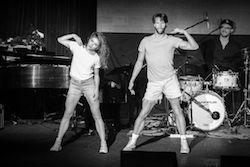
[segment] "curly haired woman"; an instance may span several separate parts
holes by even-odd
[[[102,33],[98,32],[93,32],[88,39],[87,43],[84,45],[81,39],[78,35],[74,34],[69,34],[62,36],[58,38],[58,42],[71,50],[73,56],[71,64],[70,73],[70,83],[65,104],[65,109],[63,117],[61,121],[59,131],[56,140],[50,151],[59,151],[62,149],[61,142],[62,144],[62,139],[67,130],[69,126],[70,120],[77,104],[82,95],[85,97],[90,107],[91,112],[95,122],[96,129],[101,141],[100,148],[99,152],[106,154],[108,151],[108,149],[105,137],[105,133],[104,122],[102,118],[100,110],[99,93],[100,78],[99,73],[100,68],[107,69],[107,60],[109,56],[110,52],[109,48],[106,41],[105,37]]]

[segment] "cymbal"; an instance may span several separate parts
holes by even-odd
[[[244,65],[243,62],[247,57],[248,56],[250,52],[250,48],[246,47],[244,48],[243,48],[239,50],[232,54],[233,55],[229,57],[228,56],[227,61],[229,61],[235,64],[238,63],[241,65]]]
[[[250,47],[244,47],[246,48],[242,48],[240,51],[244,52],[245,51],[250,51]]]
[[[125,65],[127,66],[123,66],[115,68],[113,70],[106,74],[107,75],[115,75],[122,74],[126,74],[131,71],[131,70],[133,66],[131,65]]]
[[[199,59],[192,55],[175,55],[175,60],[179,62],[183,62],[184,64],[184,61],[186,65],[187,64],[198,66],[204,65],[205,63],[204,61]]]
[[[250,52],[250,47],[245,47],[235,52],[231,58],[232,60],[230,60],[231,62],[234,58],[239,58],[237,57],[242,56],[244,57],[241,57],[245,59],[247,54],[248,55]]]
[[[182,80],[203,80],[203,78],[199,76],[187,75],[185,76],[179,76],[179,79]]]
[[[248,55],[249,57],[250,49],[249,47],[248,47],[244,47],[246,48],[243,48],[240,50],[244,57],[244,60]]]

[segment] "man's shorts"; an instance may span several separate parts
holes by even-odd
[[[181,90],[180,89],[180,85],[176,75],[174,75],[170,78],[166,79],[162,81],[149,81],[147,84],[146,93],[145,91],[144,99],[148,100],[153,101],[161,100],[163,98],[163,94],[165,94],[166,98],[169,99],[177,98],[182,96]]]

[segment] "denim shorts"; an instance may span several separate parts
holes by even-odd
[[[79,95],[77,96],[82,95],[80,96],[84,95],[85,97],[88,96],[93,96],[95,91],[95,87],[94,78],[92,77],[88,79],[84,80],[78,80],[74,78],[71,77],[70,82],[68,93],[68,94]]]
[[[163,94],[165,94],[166,98],[171,99],[177,98],[182,96],[181,90],[180,89],[180,85],[176,75],[175,75],[170,78],[166,79],[162,81],[149,81],[147,84],[146,93],[145,91],[144,99],[148,100],[153,101],[161,100],[163,98]]]

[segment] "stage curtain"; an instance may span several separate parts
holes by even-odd
[[[44,41],[46,46],[46,50],[54,52],[58,55],[69,55],[68,51],[62,46],[59,45],[57,41],[57,37],[69,33],[76,33],[80,35],[84,41],[90,34],[90,33],[96,30],[96,10],[97,0],[84,0],[86,1],[78,0],[17,0],[9,0],[1,4],[1,8],[0,12],[1,16],[0,21],[0,37],[3,41],[10,37],[25,36],[30,31],[35,28],[44,33],[45,36]]]

